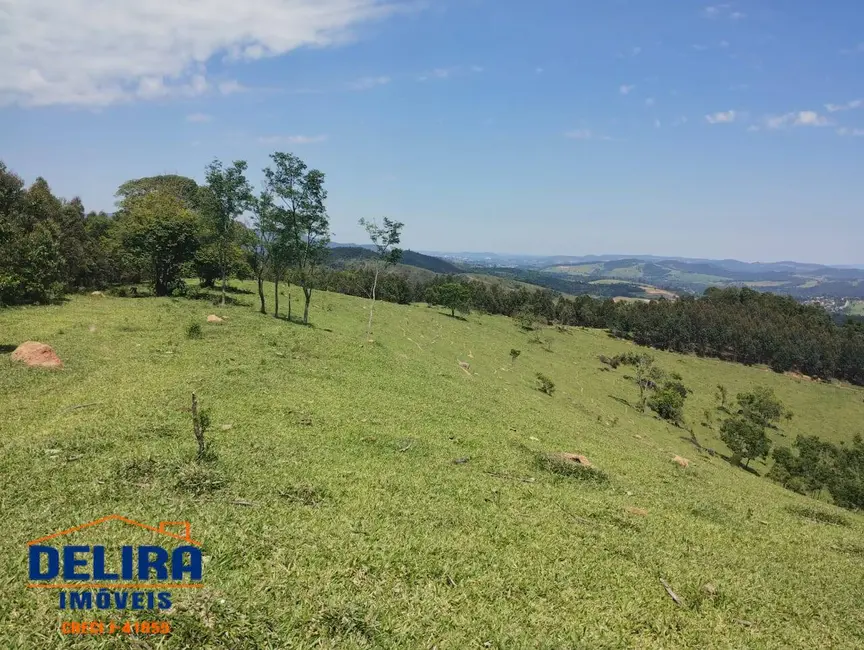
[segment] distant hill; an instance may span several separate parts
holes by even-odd
[[[402,256],[401,265],[411,266],[442,274],[459,274],[465,271],[452,263],[433,256],[426,255],[405,249]],[[375,252],[368,247],[351,245],[332,244],[330,250],[330,263],[334,265],[342,265],[351,262],[367,260],[375,258]]]

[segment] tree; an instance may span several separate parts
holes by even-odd
[[[662,418],[680,427],[684,423],[683,412],[685,401],[690,392],[684,385],[680,376],[676,373],[663,383],[662,387],[655,391],[648,401],[648,406]]]
[[[132,200],[127,206],[120,225],[122,242],[125,247],[144,261],[150,269],[155,295],[160,296],[168,295],[182,284],[181,269],[183,264],[192,259],[198,244],[196,215],[175,196],[157,192],[153,192]]]
[[[266,314],[265,296],[263,286],[265,274],[269,264],[268,228],[274,208],[272,195],[265,190],[252,202],[253,220],[253,227],[249,230],[243,245],[246,255],[246,259],[256,278],[261,314]]]
[[[115,194],[118,200],[118,205],[123,205],[126,201],[140,198],[147,194],[155,192],[172,195],[184,203],[188,209],[195,210],[199,207],[199,187],[196,181],[190,178],[178,175],[158,175],[126,181],[120,186]]]
[[[785,412],[782,402],[777,398],[772,389],[760,385],[750,392],[744,393],[739,393],[736,397],[739,407],[739,413],[763,427],[771,427],[778,423]]]
[[[199,195],[202,213],[213,234],[220,270],[222,285],[222,303],[224,307],[227,288],[227,276],[233,240],[236,233],[235,220],[248,209],[251,199],[251,189],[245,175],[248,164],[244,161],[234,161],[231,166],[224,168],[220,160],[214,159],[206,169],[207,191]]]
[[[441,305],[451,310],[451,317],[455,317],[455,311],[458,310],[462,313],[469,313],[469,307],[471,294],[467,286],[461,283],[455,282],[442,284],[431,288],[427,291],[427,302],[434,305]]]
[[[303,291],[305,300],[303,322],[307,324],[312,291],[312,278],[315,267],[326,258],[329,240],[329,222],[325,206],[327,195],[324,185],[324,174],[318,170],[307,170],[307,165],[295,154],[277,152],[270,155],[273,165],[264,170],[267,188],[279,205],[272,213],[270,224],[271,256],[274,262],[274,273],[281,273],[283,268],[293,267],[297,281]]]
[[[381,270],[399,262],[402,256],[402,250],[396,247],[400,242],[402,229],[405,224],[383,217],[383,224],[379,226],[375,220],[370,221],[360,218],[359,224],[364,227],[376,249],[377,256],[373,283],[372,287],[369,319],[367,329],[367,339],[371,341],[372,331],[373,311],[379,274]]]
[[[771,449],[771,442],[766,433],[764,427],[754,421],[739,415],[728,418],[721,423],[720,437],[733,453],[732,464],[740,465],[742,458],[747,460],[746,466],[749,466],[750,459],[767,457]]]
[[[657,387],[657,383],[662,379],[663,374],[661,369],[655,365],[655,361],[654,357],[648,354],[639,354],[635,356],[634,363],[636,374],[635,380],[639,391],[639,408],[644,412],[646,404],[646,390],[653,390]]]
[[[295,235],[295,263],[297,281],[304,293],[304,308],[303,323],[307,324],[312,291],[312,278],[315,268],[326,259],[330,240],[329,221],[325,205],[327,193],[324,187],[324,174],[318,170],[313,169],[306,174],[302,183],[302,199],[301,210],[297,213],[293,231]]]

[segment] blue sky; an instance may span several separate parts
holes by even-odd
[[[363,241],[357,219],[386,215],[406,222],[403,244],[421,250],[466,250],[542,254],[640,253],[769,261],[791,259],[837,264],[864,264],[864,9],[859,1],[747,0],[714,3],[677,0],[464,0],[413,2],[374,0],[103,0],[10,0],[0,40],[0,157],[28,181],[42,174],[62,197],[81,196],[88,209],[112,209],[115,188],[128,178],[175,172],[199,179],[211,158],[248,160],[256,187],[271,150],[292,151],[327,174],[332,230],[336,241]]]

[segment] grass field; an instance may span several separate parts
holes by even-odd
[[[74,297],[64,305],[0,311],[0,343],[6,349],[28,339],[50,343],[66,363],[62,372],[27,369],[0,357],[0,503],[6,522],[0,533],[0,647],[5,648],[745,648],[864,648],[863,517],[793,493],[694,448],[684,432],[628,406],[637,393],[624,368],[602,372],[597,357],[634,348],[597,330],[543,330],[538,343],[505,317],[471,315],[461,321],[429,307],[376,304],[374,344],[366,340],[367,301],[316,292],[309,327],[261,315],[245,304],[220,308],[198,300]],[[205,553],[204,589],[178,594],[173,609],[157,617],[173,622],[173,635],[136,642],[121,637],[61,638],[56,595],[26,590],[26,541],[114,512],[141,521],[188,520]],[[771,386],[796,415],[775,438],[789,444],[797,434],[815,434],[839,442],[864,431],[864,392],[717,361],[657,352],[661,367],[680,372],[693,391],[685,414],[703,445],[725,451],[712,430],[699,424],[719,382],[733,393],[762,384]],[[216,457],[201,465],[193,463],[195,444],[188,407],[193,390],[209,413]],[[584,454],[602,473],[562,475],[537,460],[554,451]],[[538,371],[556,382],[552,397],[535,389]],[[190,323],[201,323],[203,339],[186,338]],[[124,530],[105,529],[108,541],[121,541]],[[228,318],[221,325],[204,322],[210,312]],[[681,599],[676,605],[660,582],[661,576]],[[688,469],[671,462],[674,454],[691,460]],[[83,618],[118,618],[98,611]],[[234,295],[251,306],[255,295]],[[522,353],[511,363],[510,348]]]

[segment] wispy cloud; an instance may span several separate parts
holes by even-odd
[[[417,77],[417,81],[438,80],[445,80],[455,76],[470,73],[478,74],[484,72],[484,68],[478,65],[473,65],[469,67],[461,66],[442,67],[436,68],[428,72],[422,74]]]
[[[217,60],[229,66],[240,62],[284,55],[305,46],[327,47],[353,40],[358,26],[404,11],[409,3],[387,0],[248,0],[241,2],[202,0],[181,3],[176,0],[115,0],[94,11],[93,0],[17,0],[3,3],[3,28],[0,32],[0,50],[3,62],[0,66],[0,105],[44,106],[49,105],[102,106],[124,102],[195,96],[226,90],[207,76],[207,64]]]
[[[857,54],[864,53],[864,42],[862,42],[853,47],[841,50],[841,54]]]
[[[630,85],[624,84],[626,85],[621,85],[619,88],[619,93],[622,95],[627,95],[633,91],[636,87],[635,85]]]
[[[235,80],[230,80],[221,82],[218,85],[218,89],[221,94],[227,95],[244,92],[248,89],[244,86]]]
[[[856,109],[864,107],[864,99],[857,99],[844,103],[846,104],[826,104],[825,107],[828,112],[837,112]]]
[[[841,136],[852,137],[864,137],[864,129],[858,128],[848,128],[845,127],[837,129],[836,133]]]
[[[644,103],[646,107],[651,107],[655,106],[656,102],[655,98],[651,97],[653,98],[647,98]]]
[[[301,135],[291,135],[287,136],[277,135],[262,136],[257,139],[258,143],[267,145],[298,144],[311,144],[324,142],[328,139],[328,135],[317,135],[313,136]]]
[[[597,140],[606,141],[613,140],[609,136],[598,134],[589,129],[578,129],[569,131],[564,134],[566,138],[580,140]]]
[[[716,112],[705,116],[706,121],[710,124],[732,123],[738,118],[740,117],[740,113],[734,110],[731,110],[723,112]]]
[[[685,116],[680,116],[673,121],[672,124],[673,127],[681,126],[687,123],[689,119]]]
[[[186,121],[192,123],[204,123],[209,122],[213,120],[213,116],[205,113],[193,113],[186,116]]]
[[[769,116],[765,118],[765,126],[770,129],[774,130],[792,127],[804,126],[821,127],[830,126],[831,122],[824,116],[820,115],[814,111],[801,111],[797,112],[792,112],[780,115]]]
[[[362,77],[348,84],[348,88],[351,90],[362,91],[389,84],[392,79],[388,76],[372,76],[370,77]]]
[[[730,3],[725,3],[707,6],[702,10],[702,15],[707,18],[714,19],[727,18],[731,20],[740,20],[746,17],[746,14],[736,10],[733,10],[733,5]]]

